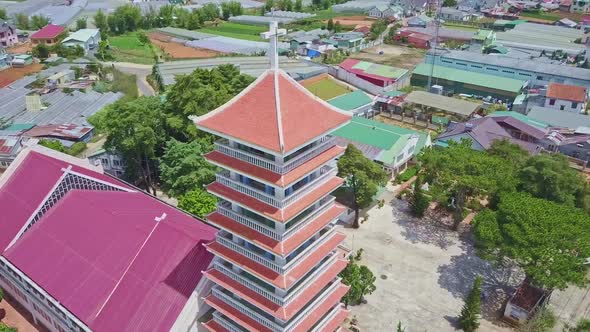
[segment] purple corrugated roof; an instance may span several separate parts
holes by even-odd
[[[14,173],[4,175],[9,177],[5,184],[0,188],[0,247],[2,251],[5,249],[56,183],[63,173],[61,169],[66,168],[70,165],[68,162],[51,157],[34,151],[26,152],[26,156],[18,166]],[[83,174],[92,176],[98,179],[123,186],[127,185],[103,174],[78,166],[72,165],[72,170]]]
[[[5,252],[4,256],[92,329],[98,331],[169,331],[202,276],[201,271],[206,269],[213,256],[201,245],[214,239],[215,230],[185,214],[140,192],[127,192],[71,190],[32,228],[14,245]],[[108,301],[107,298],[155,224],[154,218],[164,213],[168,214],[141,251],[125,276]]]

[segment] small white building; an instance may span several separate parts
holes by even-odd
[[[546,92],[545,107],[561,111],[580,113],[585,110],[588,98],[588,91],[586,87],[580,86],[570,85],[555,83],[550,83]]]
[[[61,42],[64,46],[71,47],[79,46],[83,48],[85,55],[91,50],[96,48],[101,39],[100,30],[96,29],[81,29],[71,34]]]

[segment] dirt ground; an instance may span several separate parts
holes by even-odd
[[[0,302],[0,321],[7,325],[7,326],[16,328],[18,331],[29,332],[44,332],[49,331],[43,326],[34,324],[32,316],[27,310],[23,308],[14,300],[6,298]]]
[[[10,68],[0,71],[0,88],[4,87],[21,78],[31,73],[35,73],[41,71],[44,65],[38,64],[32,64],[21,68]]]
[[[8,53],[15,54],[23,54],[31,51],[32,50],[32,46],[30,42],[26,42],[9,48],[7,48]]]
[[[412,69],[419,63],[423,62],[425,50],[398,45],[392,45],[385,44],[375,47],[366,49],[360,52],[352,54],[350,58],[366,61],[402,68],[407,69]],[[382,51],[382,56],[378,53]]]
[[[159,47],[167,54],[172,58],[177,59],[200,58],[209,58],[219,56],[221,53],[209,50],[199,49],[185,46],[181,44],[171,41],[171,37],[167,35],[160,33],[153,32],[148,35],[152,43],[153,44]]]
[[[369,17],[363,16],[344,16],[340,17],[334,17],[333,20],[334,23],[338,22],[342,25],[349,26],[371,26],[376,20],[368,18]],[[325,20],[322,22],[327,23],[328,21],[329,20]]]

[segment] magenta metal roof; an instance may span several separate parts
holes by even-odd
[[[171,207],[140,192],[71,190],[36,224],[5,252],[4,256],[94,331],[169,331],[202,276],[201,271],[207,268],[213,257],[201,244],[213,240],[215,235],[214,229]],[[167,215],[140,252],[124,277],[122,275],[155,224],[154,218],[163,214]],[[120,284],[114,288],[120,278]]]
[[[13,174],[4,173],[4,176],[10,176],[6,183],[0,188],[0,252],[4,250],[51,190],[63,174],[62,169],[70,166],[68,162],[30,150],[26,156],[18,166]],[[126,187],[127,185],[108,176],[79,166],[72,165],[72,170],[111,183]]]

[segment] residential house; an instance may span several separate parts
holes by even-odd
[[[422,27],[424,28],[431,24],[432,21],[433,23],[433,18],[430,17],[426,15],[420,15],[418,16],[412,17],[407,20],[407,26],[410,27]]]
[[[39,139],[58,140],[63,146],[69,147],[78,142],[88,143],[94,135],[94,127],[70,124],[55,125],[51,124],[49,125],[40,125],[33,128],[24,133],[24,137],[31,137]]]
[[[360,117],[353,117],[351,122],[333,133],[336,138],[338,145],[345,146],[349,144],[355,145],[368,158],[379,164],[389,173],[394,177],[405,169],[414,159],[423,148],[431,145],[430,134],[407,129]]]
[[[99,29],[81,29],[71,34],[62,41],[62,45],[67,47],[71,47],[80,46],[84,50],[84,54],[88,54],[89,51],[97,48],[99,41],[100,43],[101,38]]]
[[[36,322],[50,331],[195,331],[200,328],[199,320],[210,308],[202,303],[210,288],[203,272],[211,267],[213,257],[202,244],[214,241],[216,232],[214,228],[126,183],[105,174],[101,168],[91,165],[86,161],[36,145],[24,150],[5,172],[0,183],[0,202],[2,231],[0,235],[0,287]]]
[[[7,22],[2,22],[0,25],[0,47],[8,47],[12,46],[18,42],[17,32],[16,30],[16,26]]]
[[[369,118],[373,116],[372,105],[373,107],[373,99],[361,90],[355,90],[355,91],[336,97],[332,99],[328,100],[328,103],[338,108],[343,110],[352,112],[356,116],[366,117]]]
[[[105,173],[112,175],[119,178],[123,177],[125,172],[126,162],[120,154],[116,153],[109,152],[103,149],[101,149],[87,156],[88,159],[91,164],[96,166],[100,165],[104,170]]]
[[[62,26],[49,24],[44,27],[31,35],[30,38],[33,45],[44,44],[49,45],[53,45],[59,42],[58,38],[61,34],[65,32],[65,30]]]
[[[557,110],[577,113],[581,113],[584,109],[585,111],[588,98],[588,91],[586,87],[569,85],[556,83],[551,83],[548,87],[545,99],[545,107]]]

